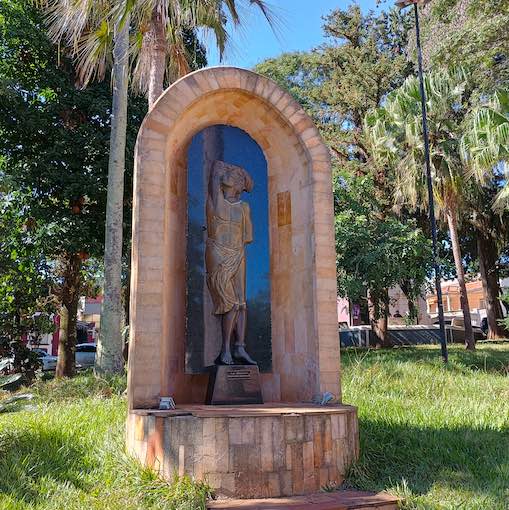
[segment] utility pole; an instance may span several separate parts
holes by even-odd
[[[422,117],[422,125],[425,154],[425,162],[428,194],[429,212],[429,219],[432,236],[432,259],[434,271],[440,334],[441,353],[444,363],[448,363],[448,353],[446,340],[444,316],[442,297],[441,280],[441,271],[438,259],[438,251],[437,228],[434,206],[434,200],[429,147],[429,138],[427,120],[426,98],[424,84],[422,58],[422,53],[420,37],[419,12],[418,6],[427,4],[431,0],[397,0],[396,4],[400,9],[413,4],[415,19],[416,40],[418,63],[418,73],[419,77]]]

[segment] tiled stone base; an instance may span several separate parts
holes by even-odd
[[[328,484],[341,484],[348,466],[358,457],[358,430],[356,408],[349,406],[338,405],[332,406],[266,404],[243,406],[184,406],[174,411],[131,410],[129,414],[127,426],[127,441],[129,453],[168,479],[176,472],[207,481],[219,496],[234,498],[267,498],[311,494]]]
[[[371,493],[359,491],[339,491],[341,492],[319,493],[307,496],[299,496],[287,498],[247,500],[232,500],[212,501],[206,506],[210,510],[304,510],[308,509],[313,510],[397,510],[400,499],[385,493]]]

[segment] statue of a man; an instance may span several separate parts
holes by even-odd
[[[246,297],[246,266],[244,245],[252,242],[252,225],[249,205],[240,199],[242,192],[250,192],[253,187],[253,180],[244,168],[215,160],[210,174],[206,210],[208,238],[206,246],[205,259],[207,274],[207,283],[212,299],[215,314],[221,317],[222,341],[221,351],[216,360],[216,364],[233,364],[237,362],[256,364],[246,351],[245,340],[247,316]]]

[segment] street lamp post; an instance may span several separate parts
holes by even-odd
[[[444,315],[442,298],[441,279],[441,271],[438,259],[438,251],[437,228],[434,207],[434,199],[432,182],[427,119],[426,100],[423,75],[422,54],[420,35],[420,31],[418,5],[426,5],[431,0],[397,0],[396,4],[400,9],[413,4],[414,8],[418,64],[422,117],[422,125],[425,156],[425,163],[427,183],[429,207],[429,218],[432,236],[432,256],[434,272],[440,332],[441,353],[444,363],[448,363],[448,354],[446,341]]]

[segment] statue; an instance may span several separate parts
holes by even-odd
[[[253,181],[247,171],[240,167],[220,161],[215,161],[210,174],[206,207],[207,229],[208,234],[205,255],[205,260],[207,275],[207,284],[212,298],[214,314],[221,317],[222,344],[221,351],[215,363],[229,365],[238,363],[257,365],[245,350],[245,340],[247,317],[246,294],[246,263],[244,246],[253,241],[251,217],[249,205],[239,199],[243,191],[250,192],[253,187]]]

